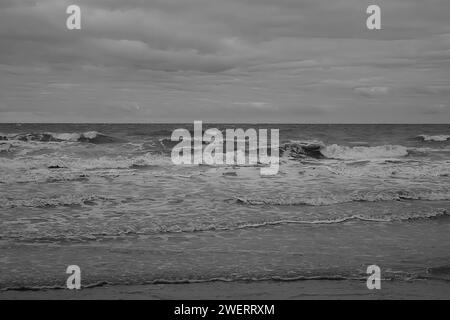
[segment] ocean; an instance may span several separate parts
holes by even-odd
[[[174,143],[169,140],[175,128],[193,129],[191,124],[0,124],[0,290],[36,290],[66,287],[66,266],[77,265],[82,269],[82,287],[152,284],[230,282],[341,281],[353,281],[365,288],[366,270],[369,265],[380,266],[382,278],[400,284],[413,281],[450,281],[450,125],[365,125],[349,124],[331,125],[269,124],[252,125],[210,124],[203,127],[280,129],[281,152],[279,173],[274,176],[261,176],[258,166],[238,166],[174,165],[169,157]]]

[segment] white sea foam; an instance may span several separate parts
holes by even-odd
[[[11,151],[12,147],[12,145],[8,143],[0,143],[0,153],[6,152],[4,153]]]
[[[56,133],[51,135],[58,140],[75,142],[79,141],[82,135],[78,133],[64,133],[58,134]]]
[[[342,146],[335,144],[322,148],[321,152],[325,157],[329,158],[349,160],[381,159],[403,157],[408,155],[408,148],[403,146],[395,145],[388,145],[369,147],[364,147],[360,146],[354,147]]]
[[[365,146],[346,146],[335,144],[329,145],[325,145],[322,141],[314,140],[298,141],[292,140],[281,146],[281,151],[284,153],[289,155],[294,158],[306,158],[304,157],[336,159],[347,160],[359,160],[382,159],[396,158],[408,155],[408,147],[397,145]]]
[[[293,196],[280,198],[251,198],[237,197],[236,202],[240,204],[251,205],[290,206],[301,206],[305,205],[310,206],[323,206],[354,202],[372,202],[387,201],[410,200],[441,201],[445,201],[450,200],[450,190],[416,190],[399,190],[397,191],[371,192],[355,192],[348,194],[325,194],[313,196],[305,196],[297,197]]]
[[[450,135],[419,135],[418,138],[420,138],[424,140],[424,141],[431,142],[429,141],[438,142],[443,142],[449,140],[450,140]]]
[[[45,208],[48,207],[58,207],[81,206],[88,206],[107,201],[108,202],[114,202],[115,200],[109,197],[90,194],[91,195],[65,195],[53,198],[37,198],[21,199],[9,200],[5,199],[0,201],[0,207],[4,208],[27,207]]]
[[[51,169],[93,170],[96,169],[125,169],[150,166],[163,166],[172,164],[170,158],[156,154],[146,153],[148,154],[131,157],[126,157],[122,156],[113,158],[113,157],[104,156],[97,158],[76,158],[65,156],[56,158],[44,155],[37,156],[30,158],[0,159],[0,169],[15,170]]]
[[[6,134],[0,135],[1,140],[10,140],[27,141],[50,142],[86,142],[99,143],[112,142],[116,140],[114,137],[111,137],[96,131],[87,131],[89,132],[79,133],[74,132],[72,133],[56,133],[52,132],[34,133],[26,133]]]

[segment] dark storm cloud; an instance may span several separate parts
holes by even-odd
[[[5,0],[0,3],[0,110],[2,121],[31,120],[36,114],[49,113],[56,120],[65,119],[77,121],[94,118],[109,121],[123,120],[122,115],[130,121],[141,120],[146,116],[147,121],[189,119],[206,117],[219,121],[244,117],[240,120],[318,121],[323,122],[350,120],[385,121],[420,122],[424,105],[431,105],[429,115],[440,114],[425,121],[449,121],[448,108],[434,107],[446,105],[450,95],[450,33],[448,21],[450,0],[380,0],[373,2],[364,0],[77,0],[82,12],[82,31],[70,31],[65,28],[66,10],[71,1],[49,0]],[[374,2],[382,8],[382,31],[370,31],[365,27],[366,7]],[[395,105],[395,113],[407,118],[393,119],[385,103]],[[406,113],[413,105],[417,113]]]

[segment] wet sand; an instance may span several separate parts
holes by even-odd
[[[450,299],[450,282],[446,281],[427,280],[405,281],[384,281],[380,290],[368,290],[365,281],[344,280],[340,281],[318,280],[311,280],[307,281],[277,282],[270,281],[264,282],[220,282],[183,284],[106,286],[79,290],[69,290],[7,291],[0,292],[0,299],[114,299],[147,299],[154,300],[169,299],[184,299],[191,300],[200,299],[249,300],[253,299],[262,300],[269,299],[284,300],[331,299],[361,299],[365,300],[382,299]]]

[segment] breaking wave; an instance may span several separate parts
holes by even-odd
[[[320,159],[325,158],[321,151],[326,147],[321,141],[291,141],[280,146],[280,155],[287,155],[295,159],[309,157]]]
[[[429,152],[441,152],[446,150],[438,149],[430,149],[430,150],[414,148],[410,148],[400,145],[391,145],[369,146],[364,145],[348,146],[335,144],[327,145],[322,142],[317,140],[305,141],[298,141],[292,140],[280,145],[280,155],[288,156],[293,159],[303,159],[307,158],[322,159],[351,160],[368,160],[385,159],[400,158],[416,154],[422,155]],[[164,149],[168,150],[176,145],[179,141],[172,141],[169,139],[160,139],[159,141]],[[443,136],[437,136],[432,139],[442,139]],[[432,140],[435,141],[446,141],[444,140]]]
[[[423,141],[428,142],[444,142],[448,140],[450,140],[450,135],[419,135],[417,138]]]
[[[321,141],[316,140],[306,141],[298,141],[292,140],[280,145],[280,154],[286,156],[296,159],[312,158],[319,159],[361,160],[362,160],[396,158],[408,156],[411,150],[404,146],[398,145],[364,146],[344,146],[336,144],[326,145]],[[170,148],[176,145],[178,142],[171,141],[168,139],[160,139],[160,143],[166,148]]]
[[[350,160],[351,159],[369,159],[392,158],[403,157],[408,155],[408,149],[403,146],[393,145],[389,145],[370,147],[354,147],[340,146],[335,144],[330,146],[325,147],[322,151],[322,153],[325,157],[329,158]]]
[[[86,142],[95,144],[110,143],[120,141],[117,138],[100,133],[96,131],[88,131],[90,132],[78,133],[53,133],[49,132],[43,133],[31,133],[9,134],[0,134],[0,140],[4,140],[9,141],[13,140],[22,141],[29,142],[27,141],[50,142]]]
[[[386,145],[369,147],[365,146],[356,146],[352,147],[339,145],[335,144],[327,146],[322,141],[292,141],[282,145],[280,148],[281,153],[289,156],[293,158],[301,158],[310,157],[318,159],[325,159],[359,160],[378,159],[395,158],[407,156],[410,153],[407,147],[396,145]]]

